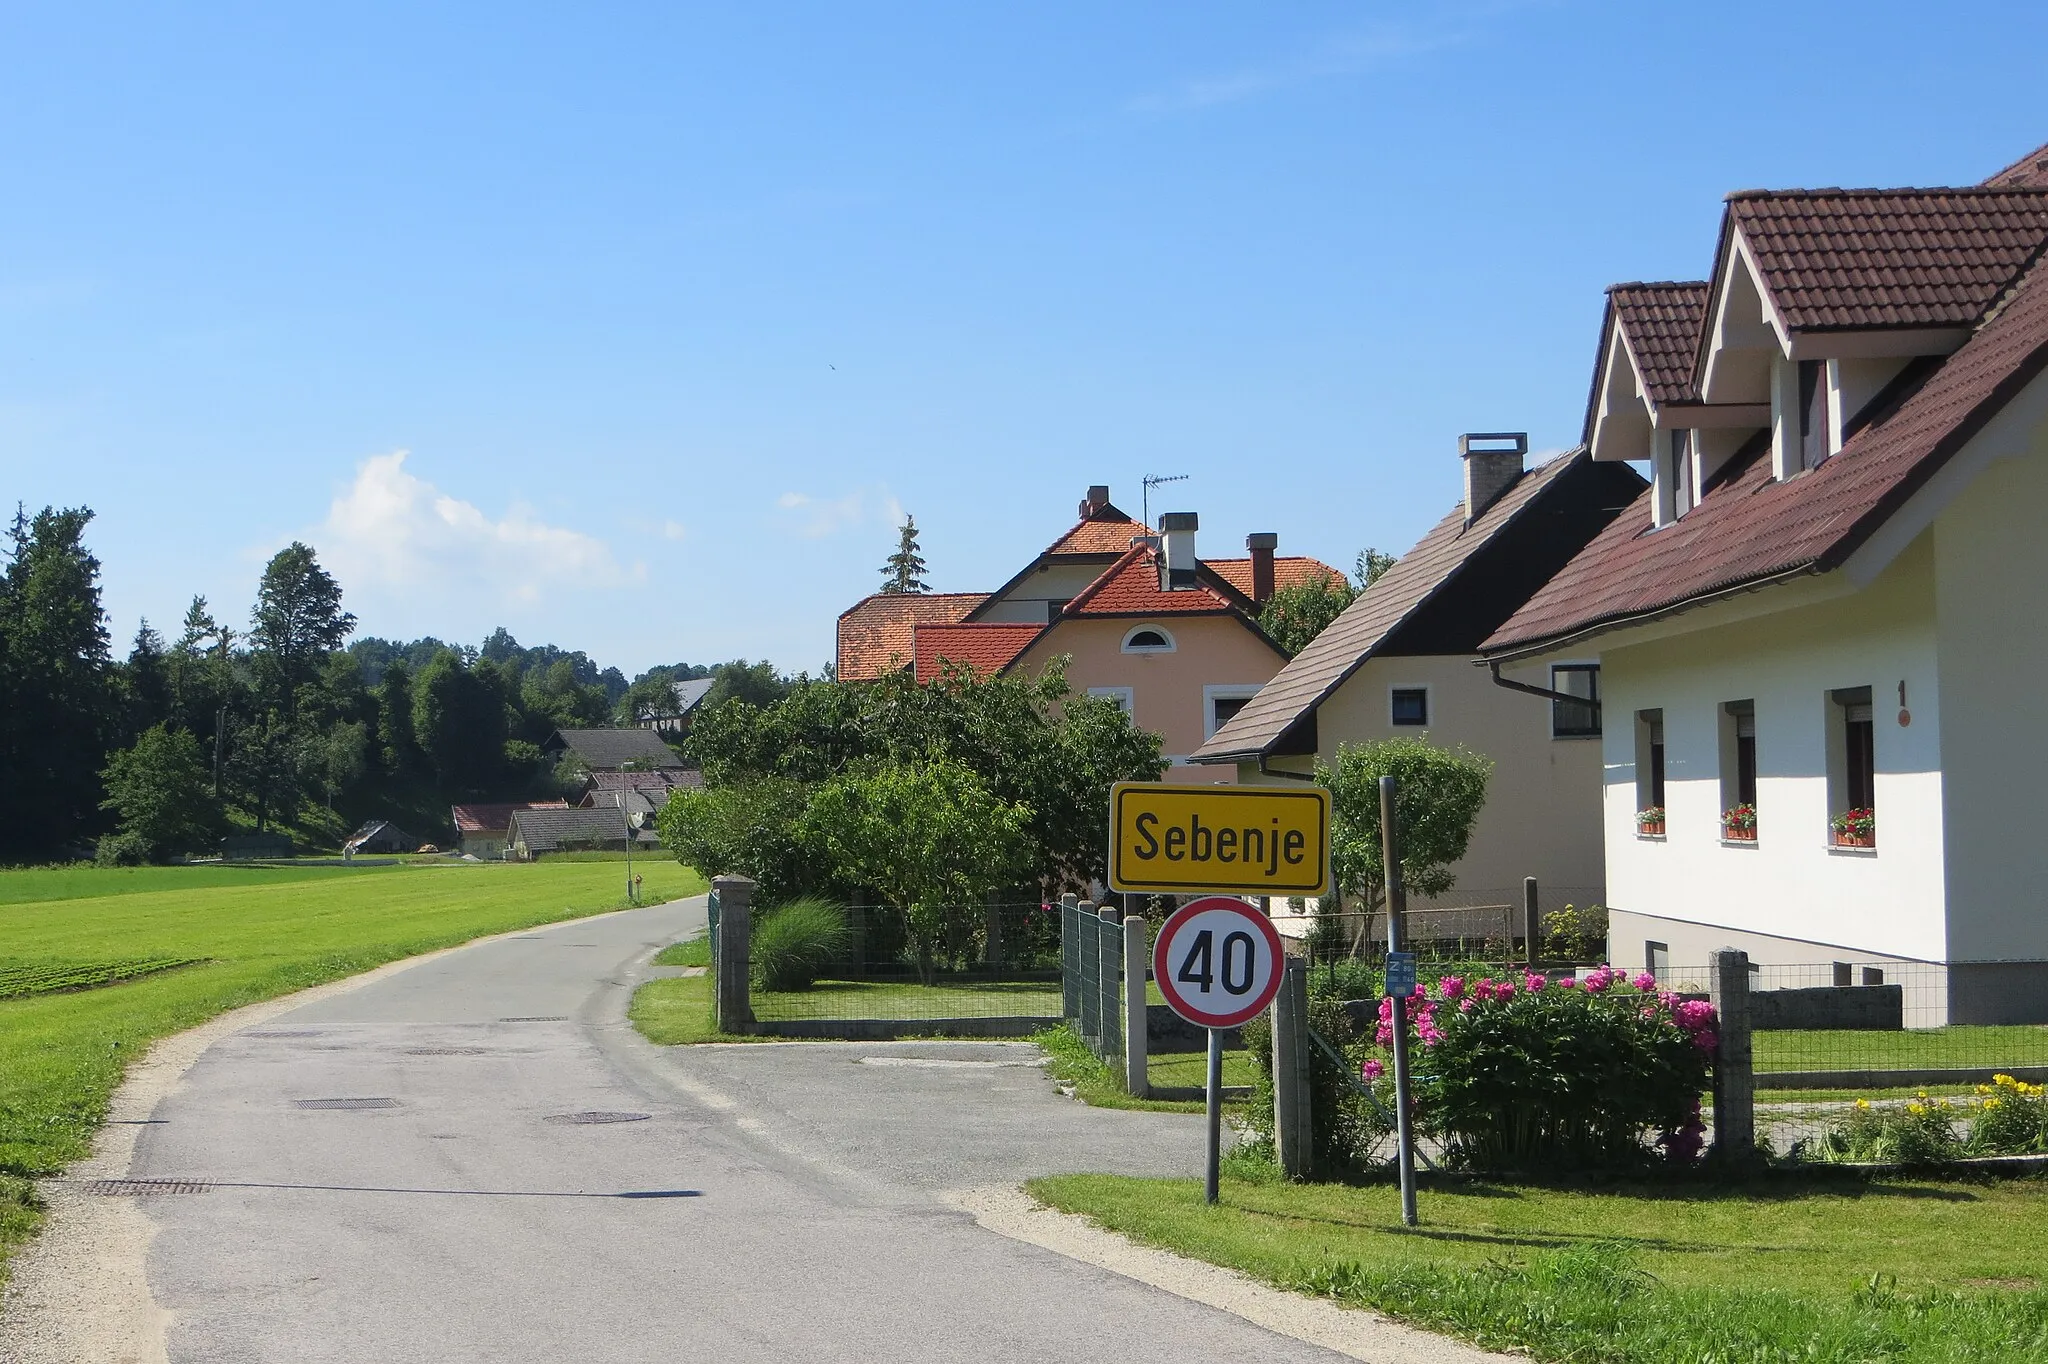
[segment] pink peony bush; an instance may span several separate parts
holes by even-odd
[[[1704,1133],[1699,1099],[1710,1083],[1718,1023],[1712,1004],[1659,991],[1647,972],[1633,977],[1603,965],[1576,982],[1552,982],[1534,972],[1501,979],[1447,977],[1409,1003],[1417,1122],[1444,1142],[1453,1164],[1483,1170],[1628,1169],[1656,1161],[1691,1163],[1701,1155]],[[1373,1044],[1383,1053],[1392,1046],[1392,1002],[1383,1000]],[[1365,1079],[1373,1082],[1389,1072],[1377,1056],[1364,1064]]]

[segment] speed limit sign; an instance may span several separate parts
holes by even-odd
[[[1242,900],[1220,896],[1198,898],[1174,912],[1161,928],[1154,949],[1154,977],[1166,1002],[1181,1018],[1205,1028],[1222,1029],[1244,1024],[1266,1008],[1280,988],[1283,947],[1275,927],[1263,912]]]

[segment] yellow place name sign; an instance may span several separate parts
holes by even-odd
[[[1323,787],[1306,785],[1279,787],[1124,782],[1113,785],[1109,885],[1119,892],[1154,893],[1233,892],[1266,895],[1321,895],[1328,889],[1331,798]]]

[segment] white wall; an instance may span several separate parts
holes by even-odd
[[[1007,595],[986,607],[979,619],[994,623],[1021,623],[1044,624],[1049,620],[1049,602],[1072,600],[1108,568],[1106,563],[1055,563],[1042,570],[1029,574]]]
[[[2048,587],[2048,537],[2042,526],[2048,505],[2048,423],[2016,431],[1988,430],[1980,440],[1998,440],[2012,457],[1997,459],[1982,470],[1936,520],[1933,533],[1941,654],[1940,708],[1944,750],[1951,948],[1956,961],[2048,960],[2048,836],[2044,836],[2042,783],[2048,772],[2048,622],[2044,622],[2044,587]],[[1914,701],[1915,716],[1933,711],[1934,696]]]
[[[1680,617],[1685,633],[1603,651],[1605,815],[1609,904],[1636,913],[1914,959],[1942,960],[1948,945],[1944,918],[1942,733],[1943,705],[1935,661],[1934,552],[1930,537],[1922,536],[1864,591],[1740,621],[1782,588]],[[1826,757],[1830,690],[1868,685],[1875,701],[1877,852],[1861,854],[1830,848]],[[1744,698],[1756,705],[1758,839],[1752,847],[1724,846],[1721,841],[1720,706]],[[1646,708],[1662,708],[1665,737],[1667,833],[1663,841],[1638,838],[1634,715]],[[1897,686],[1904,680],[1911,703],[1911,724],[1897,723]]]

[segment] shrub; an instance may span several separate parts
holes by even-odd
[[[1310,1028],[1345,1059],[1342,1066],[1314,1042],[1310,1041],[1309,1074],[1312,1160],[1317,1171],[1325,1175],[1365,1168],[1377,1162],[1379,1149],[1392,1128],[1392,1108],[1362,1091],[1355,1081],[1360,1055],[1354,1028],[1339,997],[1311,993],[1308,1012]],[[1274,1135],[1273,1051],[1270,1012],[1246,1023],[1242,1035],[1256,1074],[1253,1094],[1245,1112],[1250,1151],[1272,1152]]]
[[[828,967],[843,955],[852,939],[843,908],[821,897],[796,898],[761,914],[753,926],[750,947],[753,984],[764,991],[808,990]]]
[[[2048,1154],[2048,1086],[2023,1082],[2000,1073],[1992,1086],[1979,1086],[1975,1120],[1967,1147],[1971,1155]]]
[[[1924,1094],[1901,1108],[1876,1107],[1867,1100],[1857,1100],[1849,1115],[1815,1140],[1805,1151],[1823,1161],[1912,1165],[1934,1164],[1958,1158],[1964,1148],[1954,1125],[1960,1111],[1946,1099],[1929,1100]]]
[[[153,850],[148,840],[139,833],[124,830],[119,832],[104,835],[98,840],[95,861],[101,867],[129,867],[142,865],[150,861]]]
[[[812,791],[806,783],[780,778],[763,778],[721,787],[675,791],[659,814],[657,824],[664,845],[683,863],[710,877],[737,871],[756,879],[760,901],[769,904],[807,894],[847,889],[833,875],[829,859],[798,831]]]
[[[1481,1170],[1627,1169],[1650,1163],[1658,1146],[1667,1160],[1689,1164],[1703,1149],[1700,1095],[1708,1086],[1716,1040],[1712,1005],[1657,992],[1647,973],[1630,982],[1623,974],[1603,966],[1581,980],[1551,982],[1537,974],[1499,980],[1445,976],[1410,1002],[1418,1124],[1443,1140],[1451,1164]],[[1383,1001],[1374,1045],[1386,1049],[1392,1043],[1391,1001]],[[1371,1079],[1390,1069],[1382,1057],[1365,1062]]]

